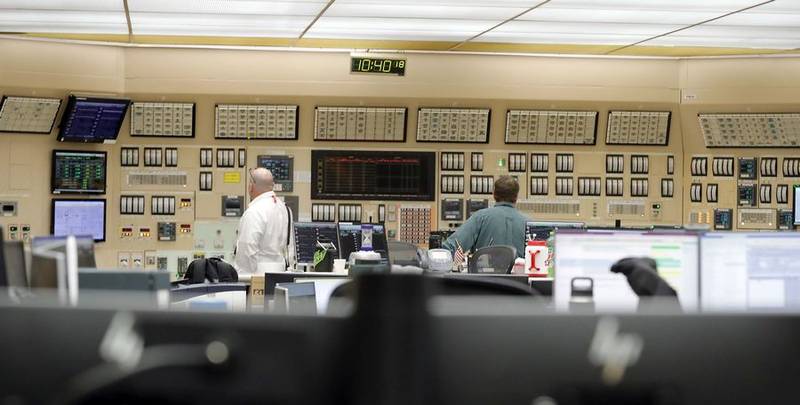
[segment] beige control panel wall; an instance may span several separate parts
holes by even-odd
[[[714,207],[731,207],[738,221],[735,193],[738,178],[692,177],[690,163],[692,156],[773,157],[780,159],[797,155],[794,149],[707,149],[702,142],[697,116],[698,112],[796,111],[797,92],[771,89],[751,90],[764,83],[744,83],[746,90],[728,87],[733,81],[719,83],[713,62],[682,62],[671,60],[573,59],[461,55],[410,55],[406,78],[351,75],[346,71],[347,54],[168,49],[133,49],[0,40],[0,48],[7,57],[0,69],[0,94],[65,98],[71,93],[126,97],[139,102],[196,103],[195,138],[130,137],[130,113],[115,145],[59,144],[55,139],[57,128],[50,135],[0,134],[0,201],[16,202],[16,213],[0,217],[3,226],[16,226],[15,238],[23,239],[50,233],[50,162],[52,149],[99,150],[108,151],[107,241],[97,246],[99,266],[179,269],[200,254],[221,254],[231,259],[238,218],[224,216],[223,197],[246,198],[247,169],[257,166],[258,155],[288,155],[294,159],[293,192],[279,192],[280,196],[298,198],[298,220],[325,219],[343,221],[353,219],[385,221],[391,236],[423,244],[428,231],[454,229],[466,218],[470,200],[493,202],[486,184],[503,173],[519,177],[521,187],[519,208],[534,220],[581,221],[594,226],[646,226],[711,225]],[[437,152],[436,202],[310,200],[311,149],[404,150]],[[359,142],[315,140],[315,107],[406,107],[406,142]],[[553,110],[597,112],[595,145],[506,144],[506,115],[509,110]],[[298,106],[298,140],[214,139],[216,104],[266,104]],[[418,109],[489,109],[489,143],[417,142]],[[605,145],[609,111],[671,112],[667,145]],[[144,167],[144,148],[177,148],[177,166]],[[719,202],[689,202],[691,183],[719,183]],[[781,209],[790,205],[775,203],[776,187],[791,181],[781,175],[756,181],[772,185],[772,205],[758,203],[755,208]],[[786,61],[748,61],[746,74],[763,79],[758,67],[783,69]],[[120,214],[123,197],[140,197],[145,203],[143,214]],[[153,198],[175,198],[175,213],[152,215]],[[449,218],[441,202],[461,199],[462,219]],[[121,166],[122,148],[139,150],[139,166]],[[219,167],[216,154],[219,149],[234,150],[234,167]],[[443,168],[444,154],[464,156],[463,168]],[[214,161],[210,167],[200,167],[202,149],[211,149]],[[211,190],[200,190],[201,173],[212,178]],[[66,62],[83,53],[79,68]],[[482,165],[473,167],[472,158],[480,153]],[[462,178],[463,191],[450,188]],[[722,66],[722,74],[737,67]]]

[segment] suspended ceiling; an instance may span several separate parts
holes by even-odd
[[[349,49],[506,52],[607,55],[693,56],[800,53],[800,0],[427,0],[35,0],[0,0],[0,33],[38,37],[143,44],[275,46]]]

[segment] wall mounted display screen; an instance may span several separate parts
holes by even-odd
[[[52,162],[51,190],[53,194],[71,193],[104,194],[106,190],[107,157],[106,152],[71,151],[63,150],[53,150]]]
[[[131,100],[121,99],[111,99],[80,97],[71,95],[61,121],[58,140],[70,142],[105,143],[114,143],[117,138]]]
[[[352,151],[312,150],[312,190],[312,199],[389,200],[410,200],[433,201],[435,196],[436,152]]]
[[[134,102],[131,107],[131,125],[130,132],[131,136],[154,137],[194,137],[195,103],[155,102]]]
[[[52,201],[51,220],[51,232],[54,236],[85,235],[92,235],[95,241],[105,241],[106,213],[106,200],[102,199],[55,199]]]
[[[24,97],[4,96],[0,104],[0,132],[31,133],[49,134],[52,130],[58,112],[62,101],[61,99],[53,98],[42,98]]]
[[[794,225],[800,225],[800,185],[795,185],[794,188],[794,221]]]

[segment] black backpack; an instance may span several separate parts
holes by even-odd
[[[184,284],[200,284],[208,280],[213,283],[218,282],[238,282],[238,274],[233,266],[219,258],[212,257],[208,258],[197,259],[191,262],[187,270],[181,283]]]

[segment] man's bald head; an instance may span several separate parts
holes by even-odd
[[[251,199],[253,199],[262,194],[273,190],[274,186],[274,179],[270,170],[263,168],[256,168],[250,172],[251,178],[249,192]]]

